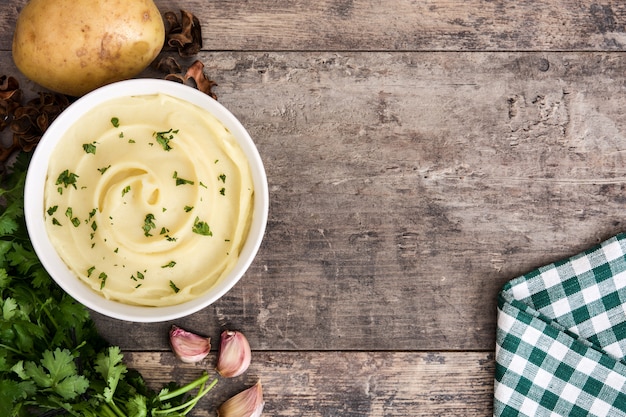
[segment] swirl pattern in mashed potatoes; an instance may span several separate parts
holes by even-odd
[[[248,232],[253,202],[253,185],[249,166],[245,155],[230,132],[218,120],[205,110],[167,95],[146,95],[113,99],[91,110],[70,128],[59,142],[50,159],[44,194],[46,227],[49,236],[60,256],[76,276],[107,298],[134,305],[159,306],[179,304],[201,295],[234,267]]]

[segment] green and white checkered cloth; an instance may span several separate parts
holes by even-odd
[[[496,344],[496,361],[494,403],[494,416],[580,416],[613,417],[626,416],[626,234],[620,234],[576,256],[538,269],[507,283],[499,295]]]

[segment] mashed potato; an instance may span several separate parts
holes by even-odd
[[[111,100],[91,110],[66,132],[51,156],[44,194],[46,229],[53,244],[66,264],[81,280],[107,298],[130,304],[149,306],[173,305],[193,299],[207,290],[234,267],[246,238],[251,219],[253,188],[250,170],[246,157],[228,130],[214,117],[203,109],[166,95],[144,95]]]

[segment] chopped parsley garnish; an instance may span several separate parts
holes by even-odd
[[[115,117],[114,117],[112,118],[111,119],[111,124],[116,128],[118,128],[120,124],[119,122],[119,118]]]
[[[122,191],[122,197],[126,194],[131,190],[131,186],[129,185],[125,187]]]
[[[176,262],[174,261],[170,261],[169,263],[162,266],[160,267],[163,268],[173,268],[176,264]]]
[[[93,221],[91,225],[92,230],[95,232],[97,229],[97,225],[96,221]]]
[[[66,217],[68,217],[73,225],[76,227],[77,227],[80,225],[80,221],[77,217],[73,217],[73,211],[71,207],[68,207],[65,213]]]
[[[95,269],[97,267],[94,266],[90,267],[87,271],[87,277],[90,277]]]
[[[48,207],[47,214],[51,216],[57,211],[58,207],[58,205],[56,205],[49,208]]]
[[[221,188],[219,192],[220,192],[220,194],[224,196],[225,194],[225,188]]]
[[[191,212],[189,211],[193,210],[193,206],[185,206],[184,209],[185,212]]]
[[[204,188],[208,188],[204,183],[200,182],[199,185]]]
[[[150,214],[147,214],[144,220],[144,224],[142,228],[146,237],[148,237],[152,236],[150,232],[151,230],[156,228],[156,224],[154,223],[155,217],[154,215],[149,213]]]
[[[62,226],[62,224],[55,218],[52,219],[52,224],[58,226]]]
[[[100,272],[99,279],[101,280],[101,284],[100,289],[102,290],[105,286],[105,285],[107,278],[107,274],[103,272],[101,274]]]
[[[204,236],[212,236],[213,234],[209,226],[206,222],[202,221],[197,217],[196,216],[192,230],[193,232]]]
[[[96,153],[96,147],[95,142],[90,143],[84,144],[82,145],[85,152],[89,154],[90,153],[95,155]]]
[[[177,171],[174,171],[173,177],[176,181],[176,186],[183,185],[187,184],[192,185],[194,184],[194,181],[188,180],[178,177],[178,175]]]
[[[131,274],[131,279],[134,281],[143,280],[144,278],[144,274],[142,272],[138,271],[137,272],[135,277],[134,273],[132,276]]]
[[[224,174],[222,174],[218,176],[218,180],[221,180],[224,184],[226,180],[226,175]]]
[[[110,164],[109,166],[101,168],[98,168],[98,171],[102,174],[104,174],[111,166]]]
[[[153,135],[156,139],[158,143],[162,146],[165,151],[168,151],[172,149],[172,148],[169,143],[170,141],[174,139],[174,134],[176,134],[180,131],[178,130],[169,129],[168,131],[156,132],[153,133]]]
[[[77,179],[79,176],[74,173],[69,172],[69,170],[65,170],[59,175],[55,184],[56,185],[62,185],[66,188],[71,185],[72,186],[76,189],[76,183]],[[62,194],[62,190],[59,186],[58,190],[60,194]]]
[[[172,290],[176,293],[178,293],[180,290],[175,284],[174,282],[170,280],[170,288],[172,288]]]
[[[128,142],[129,144],[133,144],[137,142],[133,139],[129,139]]]

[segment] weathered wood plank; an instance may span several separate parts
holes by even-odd
[[[245,50],[264,51],[279,50],[338,51],[349,50],[372,51],[390,50],[397,51],[497,51],[624,50],[626,9],[623,3],[605,0],[599,1],[560,0],[538,3],[532,0],[507,1],[461,0],[449,0],[433,2],[417,2],[410,0],[379,1],[375,0],[329,0],[311,1],[305,0],[183,1],[156,0],[161,11],[177,11],[182,8],[195,13],[203,25],[205,50]],[[15,0],[0,3],[0,26],[6,35],[0,37],[0,50],[10,50],[12,29],[19,9],[27,0]]]
[[[219,53],[202,55],[211,76],[219,82],[219,99],[239,117],[256,141],[266,165],[271,191],[270,219],[265,242],[249,273],[226,297],[203,312],[182,321],[185,325],[215,333],[222,326],[243,327],[260,350],[384,350],[493,349],[496,293],[504,282],[533,268],[577,252],[623,229],[626,126],[621,110],[625,104],[626,87],[619,80],[626,67],[624,56],[596,53],[515,54],[451,53],[439,54]],[[168,323],[133,327],[137,340],[130,340],[117,323],[103,319],[98,322],[115,343],[148,349],[161,345]]]
[[[259,0],[240,2],[222,0],[209,2],[187,2],[184,6],[199,16],[201,22],[205,22],[204,45],[207,50],[310,50],[411,51],[526,50],[623,50],[626,39],[624,24],[626,9],[620,2],[561,0],[538,3],[532,0],[516,1],[451,0],[432,2],[418,2],[410,0],[379,1],[373,0],[325,0],[312,2],[307,0]],[[171,2],[157,1],[161,9],[172,7]]]
[[[490,414],[493,392],[493,356],[488,353],[452,353],[440,352],[422,353],[400,352],[253,352],[253,360],[247,374],[231,380],[221,378],[216,387],[200,404],[194,412],[195,417],[216,416],[214,411],[225,399],[261,380],[266,403],[264,415],[279,417],[297,416],[324,417],[461,416],[485,416]],[[199,365],[185,365],[176,360],[171,353],[152,353],[130,352],[126,355],[128,365],[137,369],[145,375],[150,386],[155,389],[172,380],[182,383],[197,378],[207,368],[210,373],[216,358],[212,355]]]

